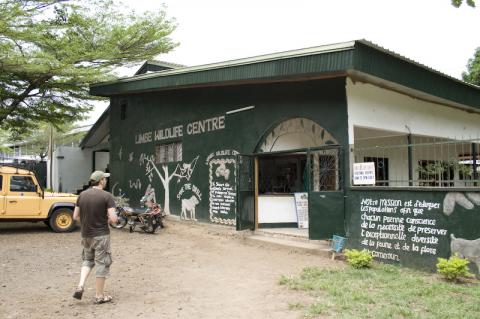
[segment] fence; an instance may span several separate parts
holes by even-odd
[[[371,137],[355,140],[353,147],[353,159],[354,163],[367,162],[375,163],[376,186],[395,187],[409,186],[414,187],[480,187],[480,138],[456,139],[451,139],[406,135]]]

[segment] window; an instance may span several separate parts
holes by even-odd
[[[3,179],[3,175],[0,175],[0,191],[2,191]]]
[[[375,164],[375,175],[376,181],[375,185],[378,186],[389,186],[388,179],[389,181],[389,171],[388,158],[380,157],[364,157],[364,162],[374,162]]]
[[[302,192],[307,191],[306,178],[305,172],[306,166],[306,154],[283,154],[281,155],[272,155],[261,157],[259,159],[259,194],[290,194],[296,192]]]
[[[341,189],[340,174],[339,161],[340,153],[340,149],[331,149],[329,150],[320,150],[311,152],[310,165],[311,165],[310,172],[310,190],[315,192],[330,191],[335,191]]]
[[[182,161],[182,142],[173,142],[175,143],[162,144],[156,146],[155,154],[156,154],[155,158],[155,162],[158,164],[170,163],[174,162],[178,162]]]
[[[36,186],[31,177],[27,176],[12,176],[10,180],[10,191],[15,192],[36,192]]]

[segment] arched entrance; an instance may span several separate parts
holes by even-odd
[[[258,153],[274,152],[301,149],[313,148],[328,145],[338,144],[335,138],[326,130],[318,124],[311,120],[306,118],[293,118],[280,123],[265,135],[259,144],[256,151]]]
[[[255,163],[253,170],[255,195],[255,228],[282,228],[303,229],[303,232],[311,238],[319,237],[316,229],[312,235],[311,224],[316,225],[318,221],[313,221],[311,212],[314,207],[319,207],[318,198],[327,198],[324,192],[337,192],[341,191],[340,178],[340,148],[336,139],[325,129],[310,119],[302,118],[292,118],[280,123],[267,132],[258,144],[254,158],[244,161],[244,163]],[[343,206],[343,193],[341,193],[341,203]],[[343,220],[343,208],[340,212]],[[320,236],[326,238],[324,233]]]

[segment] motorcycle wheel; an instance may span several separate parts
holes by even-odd
[[[160,216],[156,218],[158,224],[160,228],[165,228],[165,226],[163,222],[163,218]]]
[[[152,234],[155,233],[155,232],[159,225],[155,219],[156,218],[150,218],[147,220],[145,220],[145,223],[143,227],[141,228],[145,231],[144,232]]]
[[[125,227],[128,221],[126,217],[121,215],[119,217],[118,215],[118,220],[116,224],[112,225],[112,224],[109,225],[113,228],[120,229]]]

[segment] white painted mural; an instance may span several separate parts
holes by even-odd
[[[210,154],[207,158],[206,165],[208,165],[209,171],[209,190],[210,194],[209,198],[210,204],[209,210],[211,222],[226,225],[235,225],[236,221],[236,186],[237,182],[236,169],[236,156],[238,152],[234,150],[221,150]]]
[[[155,175],[160,179],[160,180],[164,190],[164,203],[163,208],[166,214],[170,214],[170,183],[172,179],[176,178],[178,183],[183,180],[190,181],[192,175],[199,157],[200,156],[195,157],[191,162],[183,163],[178,163],[173,171],[174,172],[169,172],[169,164],[159,164],[161,165],[160,169],[158,168],[153,155],[146,155],[142,153],[140,156],[139,162],[140,166],[145,165],[145,174],[149,179],[151,183]]]

